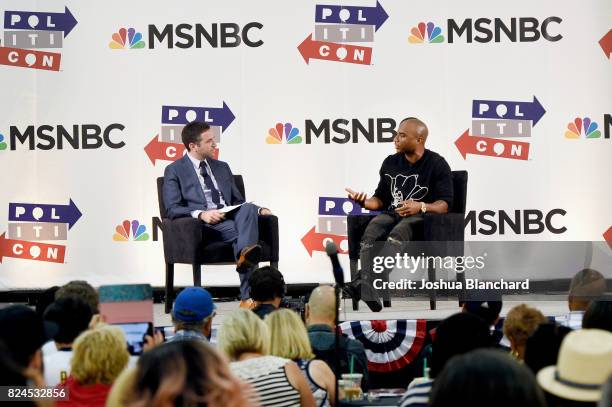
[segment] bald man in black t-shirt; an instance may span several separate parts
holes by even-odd
[[[380,171],[380,179],[374,195],[368,198],[365,193],[346,188],[349,198],[368,210],[384,212],[375,217],[368,225],[362,238],[360,254],[362,269],[367,273],[371,272],[373,254],[372,249],[375,242],[383,240],[400,246],[402,242],[422,240],[423,218],[424,213],[447,213],[453,201],[453,187],[450,167],[442,156],[425,148],[425,144],[428,134],[427,126],[418,118],[406,118],[400,122],[394,142],[397,153],[389,156],[383,161]]]

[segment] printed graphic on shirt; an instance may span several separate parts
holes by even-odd
[[[394,177],[389,174],[385,174],[385,176],[390,178],[391,194],[393,198],[391,205],[394,209],[400,206],[401,202],[407,200],[413,200],[417,201],[425,197],[428,191],[428,187],[423,187],[418,184],[418,175],[414,174],[407,176],[399,174]]]

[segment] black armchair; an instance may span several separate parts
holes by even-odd
[[[460,242],[464,242],[464,223],[466,206],[467,186],[468,175],[467,171],[452,171],[452,176],[454,195],[452,206],[447,214],[440,214],[426,213],[424,217],[424,232],[423,241]],[[348,239],[351,279],[357,278],[358,272],[358,264],[361,240],[367,226],[374,215],[349,215],[347,219]],[[463,255],[463,245],[451,244],[440,249],[445,253],[427,253],[428,255],[453,256]],[[436,293],[432,290],[430,294],[430,309],[436,309]],[[428,270],[428,281],[435,281],[435,269],[432,265]],[[458,273],[458,279],[463,279],[464,275]],[[357,303],[353,302],[353,308],[358,309]],[[390,307],[390,301],[385,304]],[[437,250],[441,248],[436,246]]]
[[[189,217],[173,219],[167,218],[162,194],[164,178],[160,176],[157,181],[158,200],[162,225],[164,254],[165,260],[165,312],[169,313],[172,307],[174,295],[174,263],[191,264],[193,269],[193,280],[195,286],[201,286],[201,266],[214,264],[218,265],[227,264],[236,264],[231,244],[217,241],[211,241],[206,238],[202,221]],[[279,247],[278,218],[273,215],[260,215],[258,220],[259,232],[259,244],[263,247],[262,261],[269,261],[272,266],[278,267]],[[243,197],[245,197],[244,183],[241,175],[234,175],[234,180]]]

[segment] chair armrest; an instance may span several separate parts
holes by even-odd
[[[426,213],[424,216],[424,241],[464,241],[464,228],[465,214],[461,213],[450,213],[442,214]]]
[[[278,262],[279,258],[279,242],[278,221],[278,217],[274,215],[258,215],[259,240],[265,242],[270,248],[270,262]]]
[[[360,245],[361,240],[367,226],[376,214],[358,215],[347,215],[347,230],[349,253],[349,258],[355,260],[359,259]]]
[[[162,224],[164,252],[166,263],[183,263],[196,264],[199,259],[199,254],[203,237],[203,232],[202,221],[191,217],[184,217],[174,219],[162,218]]]

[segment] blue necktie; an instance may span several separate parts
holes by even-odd
[[[211,197],[213,202],[216,206],[216,209],[219,209],[225,206],[220,203],[220,196],[219,192],[215,187],[211,177],[207,170],[206,162],[201,160],[200,165],[200,172],[204,179],[205,186],[211,191]]]

